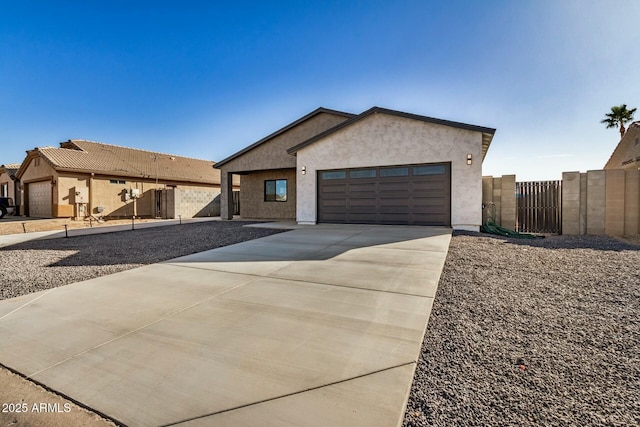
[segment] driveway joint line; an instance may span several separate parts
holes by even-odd
[[[172,423],[164,424],[158,427],[168,427],[180,425],[180,424],[210,417],[224,413],[233,411],[277,400],[320,389],[348,382],[376,374],[388,371],[394,369],[417,364],[416,360],[373,371],[367,373],[321,385],[285,394],[245,404],[230,408],[177,421]]]
[[[247,284],[257,279],[256,277],[252,277],[251,279],[230,288],[221,291],[187,306],[171,312],[153,321],[120,335],[87,349],[81,351],[53,364],[28,375],[25,377],[30,379],[33,377],[73,359],[77,357],[85,354],[91,351],[109,344],[130,335],[140,331],[148,327],[188,310],[210,300]]]
[[[261,278],[281,280],[289,282],[298,282],[308,284],[343,288],[363,291],[378,292],[407,296],[423,298],[433,298],[432,296],[387,290],[366,288],[344,285],[328,283],[317,281],[311,281],[299,279],[294,279],[275,276],[270,275],[280,270],[280,268],[264,275],[259,275],[251,273],[240,273],[230,272],[223,270],[218,270],[192,266],[175,264],[171,264],[172,266],[207,271],[223,272],[224,273],[241,275],[253,277],[257,279]],[[236,289],[234,288],[229,290]]]
[[[53,288],[46,291],[41,295],[37,297],[30,300],[21,306],[6,314],[1,317],[0,316],[0,321],[1,321],[9,316],[14,313],[22,309],[23,308],[28,306],[37,300],[45,296],[53,291],[58,288]]]

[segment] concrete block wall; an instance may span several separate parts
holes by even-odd
[[[640,228],[640,172],[636,170],[593,170],[585,173],[573,172],[563,172],[563,190],[562,213],[563,234],[622,235],[637,235]]]
[[[624,235],[630,236],[640,234],[640,170],[626,170],[625,179],[624,206]]]
[[[496,223],[506,228],[515,229],[517,216],[516,185],[516,175],[505,175],[501,177],[486,176],[482,177],[482,189],[483,193],[482,198],[485,209],[483,209],[483,224],[489,216],[494,215],[494,219]],[[495,209],[491,207],[492,202]]]
[[[501,225],[506,228],[511,230],[515,230],[517,217],[516,184],[516,175],[503,175],[502,180],[501,221],[502,221]]]
[[[579,218],[580,218],[581,206],[581,174],[578,172],[568,172],[563,174],[562,187],[562,229],[564,234],[574,234],[572,235],[582,234]]]
[[[177,218],[180,216],[184,218],[218,216],[220,215],[220,190],[213,188],[209,189],[199,188],[173,188],[175,189],[165,190],[163,196],[163,208],[167,210],[164,215],[168,218]]]
[[[585,173],[575,172],[564,172],[562,176],[562,232],[566,235],[582,235],[586,234],[599,235],[636,235],[640,233],[640,170],[614,170],[592,170]],[[483,223],[492,212],[490,202],[495,205],[495,222],[506,228],[515,229],[517,215],[517,204],[515,192],[516,175],[505,175],[501,177],[486,176],[482,178],[483,202],[487,207],[483,212]]]

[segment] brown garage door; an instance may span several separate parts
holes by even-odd
[[[451,221],[450,200],[451,196],[450,163],[420,164],[387,167],[377,167],[318,171],[318,221],[332,223],[366,223],[381,224],[450,225]]]

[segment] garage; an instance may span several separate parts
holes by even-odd
[[[51,181],[39,181],[39,182],[28,183],[28,217],[47,218],[52,218],[52,188]]]
[[[416,164],[344,169],[321,170],[317,172],[318,188],[318,221],[329,223],[407,224],[412,225],[434,225],[451,226],[451,163],[429,163],[427,164]]]

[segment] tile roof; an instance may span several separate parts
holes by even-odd
[[[71,140],[59,144],[59,148],[49,147],[35,148],[56,170],[83,172],[90,172],[114,176],[141,177],[153,179],[157,178],[165,180],[182,181],[202,183],[220,183],[220,172],[213,169],[214,162],[143,150],[83,140]]]
[[[12,163],[10,164],[4,164],[0,165],[0,170],[4,170],[5,171],[10,175],[15,175],[15,174],[20,167],[20,163]]]

